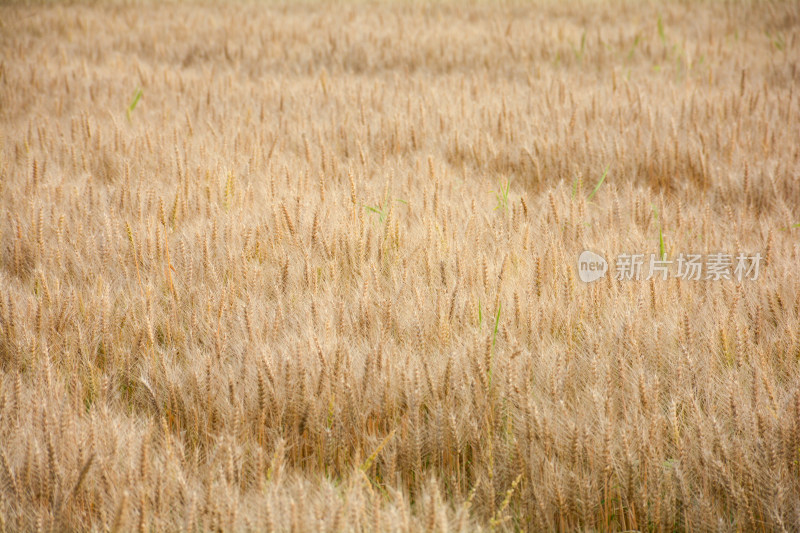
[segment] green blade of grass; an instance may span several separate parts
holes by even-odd
[[[600,180],[599,181],[595,187],[589,195],[587,199],[587,201],[593,199],[591,198],[595,195],[606,178],[609,169],[609,165],[608,164],[605,168]]]
[[[137,105],[143,94],[142,90],[138,87],[133,98],[127,109],[127,116],[130,121],[131,114],[135,109]]]
[[[492,348],[493,350],[496,340],[496,338],[499,325],[499,321],[501,310],[501,303],[498,303],[498,306],[494,328],[492,343]]]
[[[665,243],[664,243],[662,227],[660,226],[658,210],[655,204],[651,203],[651,207],[653,211],[654,220],[658,226],[659,236],[659,259],[663,260],[665,256]]]
[[[636,35],[632,46],[628,54],[628,60],[632,59],[633,56],[638,45],[640,40],[640,36]]]
[[[488,384],[491,389],[492,377],[492,370],[494,353],[493,353],[496,341],[497,334],[499,326],[499,322],[501,310],[501,304],[502,303],[498,302],[498,307],[495,319],[495,322],[491,345],[489,362],[488,375]]]

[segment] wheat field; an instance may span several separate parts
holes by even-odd
[[[54,3],[0,4],[0,531],[607,531],[788,531],[800,529],[800,35],[800,8],[795,2],[436,2]],[[750,279],[616,279],[613,257],[632,254],[760,254],[761,271]],[[577,259],[584,249],[601,254],[611,262],[607,276],[591,284],[580,280]]]

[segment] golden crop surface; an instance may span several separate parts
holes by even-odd
[[[151,531],[798,530],[800,518],[800,8],[796,2],[482,2],[398,2],[0,5],[0,531]],[[757,280],[616,279],[615,256],[663,251],[671,261],[683,254],[762,254]],[[593,283],[581,282],[576,259],[586,249],[609,260],[608,275]]]

